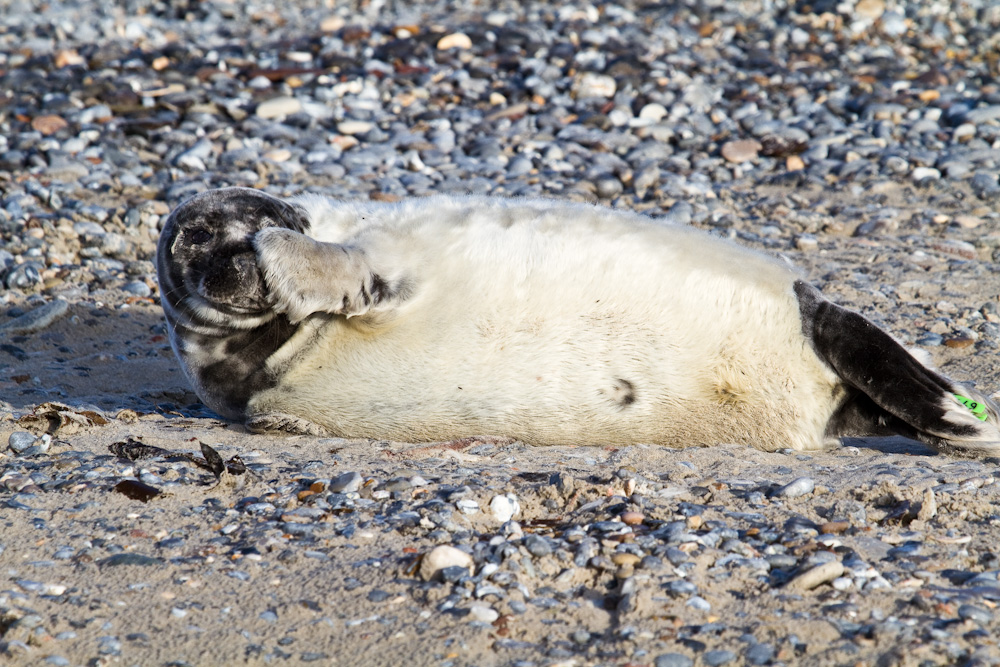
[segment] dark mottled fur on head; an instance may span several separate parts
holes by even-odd
[[[227,417],[241,418],[249,397],[275,383],[265,363],[299,328],[273,312],[264,279],[258,267],[252,239],[264,227],[282,227],[306,233],[310,223],[301,209],[262,192],[245,188],[230,188],[204,192],[186,201],[173,211],[164,226],[158,245],[157,266],[163,302],[173,345],[198,392],[214,410]]]
[[[206,192],[189,199],[173,211],[163,229],[158,248],[158,269],[164,298],[171,307],[183,310],[196,319],[203,303],[228,314],[260,314],[268,309],[266,288],[256,264],[253,236],[261,229],[268,227],[283,227],[304,233],[310,224],[301,209],[258,191],[245,188],[230,188]],[[227,326],[239,326],[234,321]]]

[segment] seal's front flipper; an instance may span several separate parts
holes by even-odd
[[[831,421],[829,435],[882,435],[888,430],[919,440],[939,450],[957,453],[983,455],[1000,454],[1000,416],[996,407],[980,393],[956,383],[928,368],[915,358],[897,341],[863,317],[829,302],[814,287],[797,280],[794,288],[799,301],[804,333],[818,354],[854,391]]]
[[[315,313],[321,312],[352,317],[363,315],[389,299],[393,294],[389,284],[374,270],[362,249],[346,245],[320,242],[292,230],[276,227],[269,227],[259,231],[254,238],[258,264],[274,302],[273,309],[286,315],[291,322],[296,323]]]

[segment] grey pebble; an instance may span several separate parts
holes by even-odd
[[[15,431],[8,437],[8,445],[11,450],[19,454],[23,452],[35,444],[39,439],[33,434],[21,431]]]
[[[97,562],[100,567],[112,567],[125,565],[140,566],[154,566],[163,564],[163,559],[134,553],[118,553]]]
[[[668,653],[659,655],[654,659],[654,667],[693,667],[694,663],[693,659],[684,654],[678,653]]]
[[[957,613],[960,618],[973,621],[983,626],[988,625],[993,619],[993,614],[988,610],[976,605],[968,604],[963,604],[958,607]]]
[[[803,496],[812,492],[815,487],[815,483],[813,479],[808,477],[800,477],[774,490],[772,496],[780,498],[795,498]]]
[[[720,667],[729,663],[736,659],[736,655],[733,651],[724,649],[706,651],[702,656],[702,661],[709,667]]]
[[[331,480],[329,487],[329,491],[336,493],[353,493],[359,490],[364,480],[362,476],[356,472],[346,472]]]
[[[552,548],[548,541],[543,537],[535,534],[529,534],[524,540],[525,547],[533,556],[540,557],[546,556],[552,554]]]

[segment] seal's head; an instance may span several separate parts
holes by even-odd
[[[163,304],[169,318],[203,326],[221,325],[228,329],[251,329],[272,317],[267,290],[257,265],[253,239],[257,232],[266,227],[283,227],[305,233],[310,223],[301,209],[265,193],[247,188],[227,188],[204,192],[184,202],[171,213],[163,227],[158,245],[157,268]]]

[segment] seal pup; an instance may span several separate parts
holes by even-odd
[[[197,393],[211,409],[256,431],[272,430],[406,441],[445,441],[472,435],[502,435],[538,445],[655,443],[679,447],[735,441],[766,450],[816,450],[843,437],[902,434],[940,450],[980,455],[1000,452],[997,408],[981,394],[932,370],[864,317],[831,303],[781,261],[691,228],[667,224],[641,215],[588,205],[539,200],[439,196],[388,203],[334,200],[308,195],[285,201],[249,188],[229,188],[200,193],[173,210],[159,239],[157,265],[163,305],[174,350]]]

